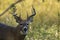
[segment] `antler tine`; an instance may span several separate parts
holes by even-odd
[[[28,18],[28,12],[27,14],[27,20]]]
[[[33,7],[32,5],[33,10],[32,11],[32,15],[27,18],[27,19],[29,22],[33,22],[33,16],[37,15],[36,14],[36,12],[34,8]]]
[[[34,8],[33,7],[32,5],[33,10],[32,11],[32,15],[28,18],[30,18],[36,15],[36,12]]]
[[[19,16],[20,18],[20,20],[22,20],[21,16],[21,12]]]

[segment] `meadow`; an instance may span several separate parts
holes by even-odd
[[[29,16],[32,14],[32,10],[31,12],[32,8],[32,4],[36,11],[36,16],[34,18],[33,22],[29,25],[29,29],[28,34],[25,39],[26,40],[60,40],[60,1],[58,0],[23,0],[23,1],[15,5],[17,9],[16,13],[19,17],[21,13],[21,15],[23,20],[25,20],[27,17],[27,12]],[[0,16],[0,23],[2,23],[12,26],[17,26],[18,25],[15,20],[11,13],[12,13],[12,9],[11,9],[4,14],[5,15]],[[0,0],[0,14],[8,7],[13,3],[17,1],[15,0]]]

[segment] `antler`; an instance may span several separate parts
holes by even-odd
[[[32,22],[33,20],[33,16],[37,15],[36,14],[36,12],[34,8],[33,7],[32,5],[33,10],[32,11],[32,15],[27,18],[28,21]]]
[[[21,20],[21,14],[19,18],[15,12],[16,12],[16,8],[13,4],[13,11],[12,9],[13,13],[12,14],[16,20],[17,23],[18,21],[18,24]]]

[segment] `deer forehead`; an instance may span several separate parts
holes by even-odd
[[[20,21],[20,24],[25,24],[23,23],[28,24],[27,20],[24,20]]]

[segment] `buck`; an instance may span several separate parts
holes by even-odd
[[[28,27],[30,22],[33,22],[33,18],[36,14],[35,10],[32,6],[32,15],[30,16],[29,17],[27,13],[27,19],[26,20],[22,20],[21,15],[20,17],[15,14],[15,10],[13,14],[13,15],[15,19],[18,24],[17,27],[9,26],[5,24],[0,23],[0,40],[24,40],[24,39],[27,34],[29,27]]]

